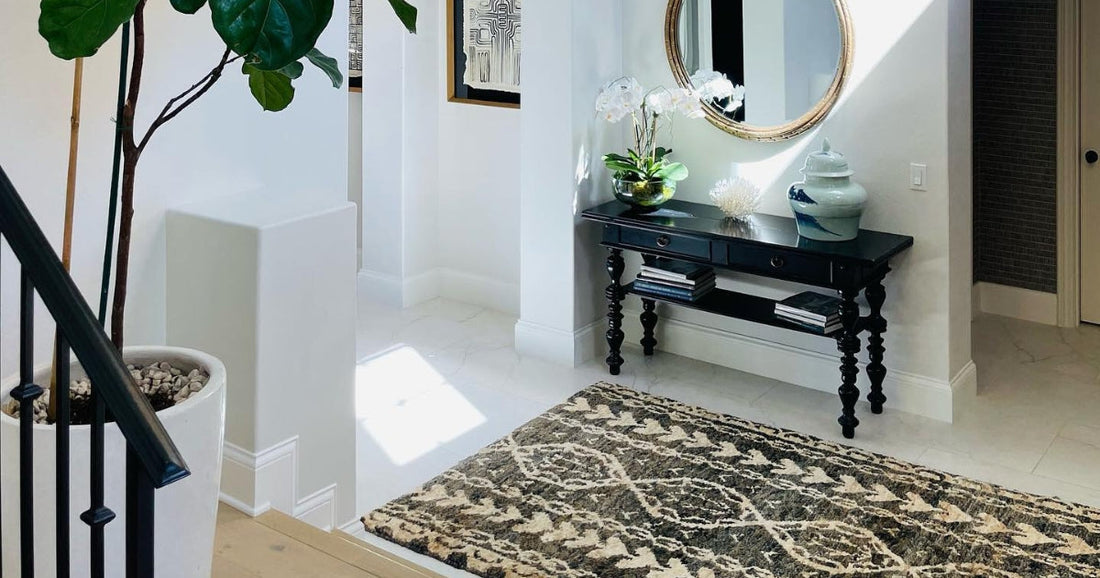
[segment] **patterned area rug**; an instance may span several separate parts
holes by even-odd
[[[854,577],[1100,577],[1100,511],[1012,491],[794,433],[752,423],[609,384],[598,383],[468,459],[415,492],[364,516],[366,531],[484,577],[792,578]]]

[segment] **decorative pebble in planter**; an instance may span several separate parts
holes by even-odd
[[[167,409],[181,403],[204,388],[209,380],[209,374],[200,368],[191,369],[188,373],[166,361],[155,361],[140,368],[133,365],[127,366],[142,392],[149,400],[156,411]],[[91,382],[85,377],[72,380],[70,385],[71,425],[88,425],[91,420]],[[47,388],[42,395],[34,400],[34,420],[36,424],[50,425],[47,413],[51,391]],[[19,418],[20,402],[12,400],[4,406],[3,412],[15,419]]]

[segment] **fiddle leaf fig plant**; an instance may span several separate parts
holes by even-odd
[[[131,18],[139,0],[42,0],[39,24],[39,33],[48,41],[51,52],[57,57],[68,60],[80,57],[92,56],[115,32],[121,24]]]
[[[333,1],[315,2],[311,0],[209,0],[213,27],[231,50],[239,55],[248,55],[248,63],[264,70],[278,70],[305,56],[313,47],[332,16]]]
[[[145,8],[148,0],[40,0],[39,32],[54,55],[65,60],[93,56],[125,22],[132,21],[133,47],[128,86],[118,127],[122,142],[122,177],[118,245],[115,258],[115,289],[112,302],[111,335],[116,348],[123,348],[124,320],[133,216],[136,169],[141,156],[155,133],[209,91],[222,77],[226,67],[239,61],[251,94],[265,111],[282,111],[290,105],[296,93],[292,82],[301,79],[307,61],[327,76],[335,88],[342,86],[343,78],[338,62],[320,51],[315,45],[332,17],[334,0],[169,0],[174,10],[186,14],[195,14],[205,7],[209,8],[212,26],[226,46],[221,57],[207,74],[167,102],[142,133],[135,126],[146,60]],[[416,32],[417,9],[405,0],[387,0],[407,31]]]

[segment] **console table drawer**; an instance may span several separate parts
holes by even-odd
[[[799,281],[821,286],[829,286],[832,282],[832,262],[800,254],[766,247],[736,246],[730,245],[728,254],[729,264],[733,268],[759,272],[770,277]]]
[[[686,256],[710,261],[711,255],[711,246],[708,240],[647,230],[623,227],[618,238],[620,243],[643,250],[652,250],[665,254]]]

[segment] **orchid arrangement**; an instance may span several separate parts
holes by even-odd
[[[736,87],[722,74],[714,72],[692,80],[693,88],[668,89],[662,86],[647,91],[634,77],[619,78],[605,86],[598,95],[595,108],[598,115],[610,123],[617,123],[629,117],[632,121],[634,142],[625,155],[612,153],[603,156],[603,161],[616,180],[635,182],[651,182],[655,181],[678,182],[688,178],[689,172],[684,164],[670,160],[671,150],[656,144],[665,131],[671,134],[672,120],[677,113],[689,118],[701,118],[705,116],[703,105],[728,100],[733,111],[739,106],[738,95],[743,99],[744,87]]]

